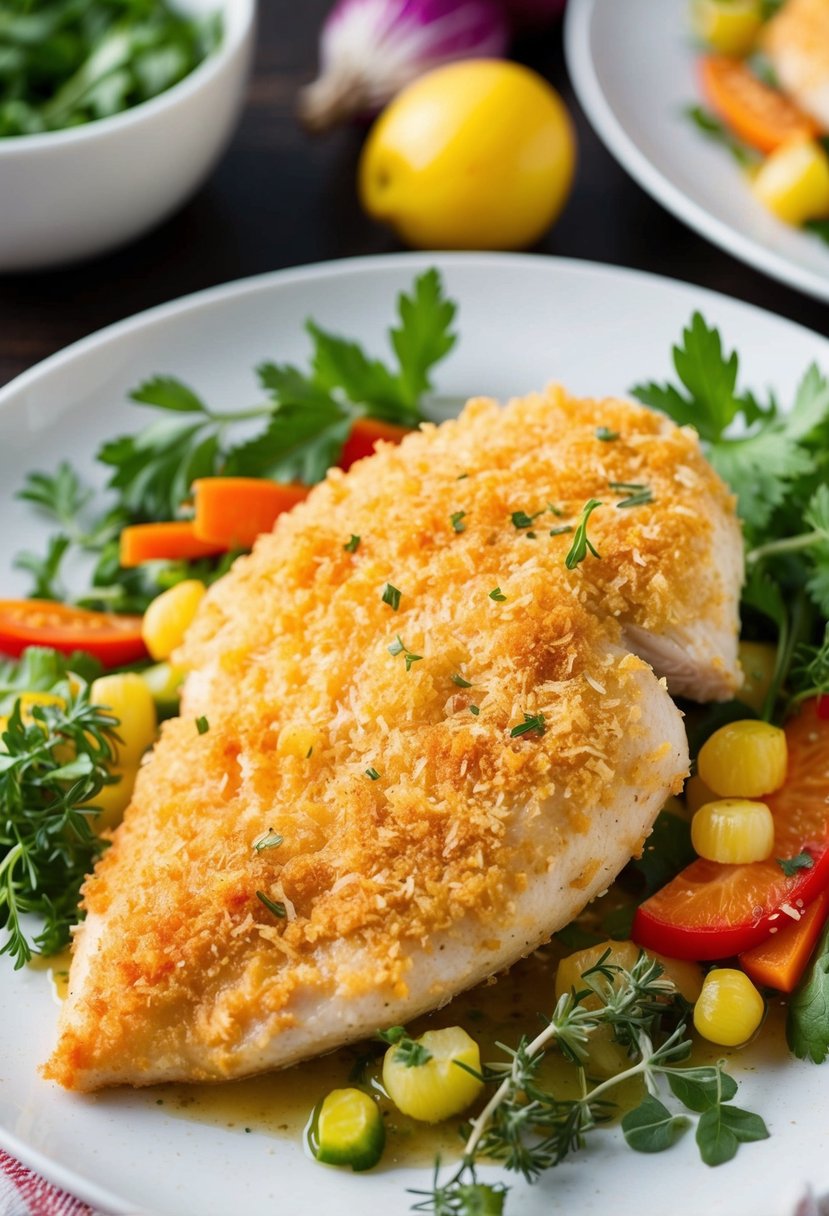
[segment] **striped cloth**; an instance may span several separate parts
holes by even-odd
[[[0,1216],[102,1216],[86,1204],[69,1195],[37,1175],[0,1149]]]

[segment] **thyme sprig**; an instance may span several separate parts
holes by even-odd
[[[581,974],[585,987],[562,995],[545,1027],[530,1042],[524,1035],[514,1049],[499,1043],[507,1059],[485,1067],[479,1078],[496,1087],[483,1109],[468,1126],[462,1157],[455,1171],[443,1181],[438,1160],[431,1191],[412,1191],[419,1198],[412,1210],[440,1216],[469,1216],[472,1212],[502,1213],[507,1188],[482,1184],[476,1171],[481,1159],[497,1160],[530,1182],[583,1146],[587,1133],[614,1116],[615,1105],[608,1095],[615,1087],[641,1076],[648,1092],[640,1109],[665,1111],[659,1126],[650,1132],[644,1119],[626,1117],[625,1136],[630,1146],[642,1152],[667,1148],[689,1120],[673,1114],[657,1100],[660,1078],[665,1080],[674,1096],[690,1110],[700,1114],[697,1137],[703,1159],[717,1165],[721,1128],[747,1129],[743,1141],[768,1135],[760,1118],[726,1104],[736,1091],[736,1083],[722,1072],[721,1064],[689,1069],[676,1067],[691,1051],[686,1022],[687,1006],[659,963],[642,953],[629,970],[611,962],[608,949],[593,967]],[[591,1037],[602,1027],[609,1027],[615,1040],[627,1049],[631,1066],[589,1089],[585,1070]],[[583,1094],[575,1099],[558,1098],[540,1079],[541,1064],[552,1045],[581,1067]],[[584,1006],[585,997],[600,998],[597,1009]],[[739,1129],[733,1142],[732,1156],[742,1138]],[[713,1135],[717,1140],[716,1151],[708,1142]]]
[[[11,955],[16,970],[28,962],[34,953],[54,954],[68,944],[71,925],[79,918],[77,908],[81,884],[106,844],[92,831],[91,820],[99,813],[94,804],[104,787],[119,780],[110,772],[117,755],[117,720],[108,711],[89,703],[89,685],[74,675],[53,686],[55,704],[35,704],[24,709],[17,698],[0,737],[0,924],[9,934],[0,951]],[[31,936],[20,918],[30,912],[41,920],[41,930]]]

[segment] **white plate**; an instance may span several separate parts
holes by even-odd
[[[568,67],[581,105],[606,146],[641,186],[679,218],[731,254],[787,284],[829,301],[829,245],[775,219],[752,195],[745,176],[726,150],[707,138],[682,113],[689,104],[704,104],[696,77],[696,56],[688,24],[689,0],[569,0],[565,34]]]
[[[430,263],[441,266],[450,295],[459,302],[461,341],[437,377],[442,394],[520,394],[555,378],[584,394],[624,393],[636,380],[670,374],[670,346],[697,307],[741,353],[752,386],[774,386],[784,403],[812,359],[829,368],[829,342],[798,326],[715,294],[642,274],[553,259],[490,255],[401,255],[279,273],[205,292],[114,326],[39,365],[0,392],[0,549],[5,595],[24,589],[20,577],[8,574],[12,552],[42,539],[27,510],[12,498],[26,469],[51,468],[64,457],[88,469],[98,441],[141,425],[147,412],[123,403],[126,391],[155,370],[179,374],[221,406],[241,406],[256,398],[252,368],[266,357],[301,361],[307,351],[301,323],[308,315],[381,351],[396,292]],[[0,974],[0,1143],[44,1174],[99,1206],[119,1213],[140,1210],[159,1216],[301,1215],[313,1209],[345,1216],[407,1212],[406,1186],[425,1184],[425,1172],[390,1168],[370,1176],[343,1174],[307,1161],[298,1142],[238,1133],[169,1117],[145,1094],[114,1092],[83,1099],[41,1081],[36,1068],[51,1050],[57,1013],[46,975],[26,969],[15,974],[3,958]],[[744,1076],[739,1099],[767,1119],[773,1139],[743,1148],[734,1162],[715,1171],[699,1164],[691,1136],[660,1157],[641,1157],[625,1147],[616,1131],[596,1131],[585,1155],[557,1169],[532,1191],[517,1182],[507,1208],[511,1216],[539,1216],[555,1211],[623,1216],[683,1216],[788,1216],[808,1182],[829,1189],[824,1119],[816,1114],[829,1102],[829,1069],[772,1058],[766,1067]]]

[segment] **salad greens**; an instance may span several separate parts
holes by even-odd
[[[797,700],[829,691],[829,634],[824,626],[829,613],[829,381],[814,364],[803,375],[790,410],[784,414],[771,394],[765,400],[738,386],[739,360],[737,352],[725,353],[719,332],[696,313],[672,352],[678,383],[641,382],[630,390],[640,401],[667,414],[678,424],[696,427],[710,462],[736,494],[746,539],[747,581],[743,594],[743,618],[748,630],[778,643],[778,663],[763,715],[770,719]]]
[[[367,356],[358,345],[307,322],[312,349],[307,369],[267,361],[257,371],[267,401],[235,412],[211,409],[189,386],[170,376],[153,376],[130,395],[134,403],[160,411],[159,417],[139,432],[103,443],[96,458],[109,470],[108,488],[115,492],[115,503],[96,511],[93,493],[70,466],[62,464],[55,474],[31,473],[20,496],[58,527],[43,554],[20,553],[15,564],[33,575],[32,597],[74,602],[82,607],[141,612],[155,595],[182,579],[196,577],[207,583],[224,572],[235,555],[221,561],[153,563],[129,571],[118,564],[118,537],[128,524],[186,517],[192,481],[218,473],[314,484],[323,478],[329,466],[337,463],[355,418],[365,416],[402,426],[415,426],[424,418],[420,398],[431,389],[431,369],[450,352],[457,338],[452,328],[456,307],[445,296],[438,272],[430,269],[416,279],[409,293],[402,292],[397,300],[398,321],[388,332],[395,359],[390,365]],[[72,598],[61,574],[80,554],[95,561],[89,590]],[[258,433],[233,441],[230,434],[259,423]]]
[[[829,1054],[829,924],[826,925],[820,939],[811,964],[799,986],[790,998],[787,1016],[787,1042],[794,1055],[803,1059],[808,1059],[817,1064],[823,1063]]]
[[[159,95],[191,73],[217,46],[222,35],[219,15],[200,20],[180,14],[165,0],[10,0],[0,8],[0,137],[28,135],[74,127],[121,112]]]
[[[16,970],[29,961],[34,950],[50,956],[68,945],[71,926],[77,921],[80,886],[105,845],[89,825],[96,812],[94,802],[104,787],[119,780],[111,771],[117,752],[116,718],[89,702],[89,679],[95,674],[95,664],[85,656],[63,658],[52,651],[33,648],[17,663],[0,664],[0,690],[3,709],[8,711],[0,731],[0,926],[9,934],[0,952],[11,954]],[[19,693],[36,691],[53,693],[54,703],[26,705]],[[38,916],[43,927],[32,939],[20,918],[26,912]]]

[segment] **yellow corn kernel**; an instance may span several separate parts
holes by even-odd
[[[197,580],[184,580],[161,594],[151,602],[145,612],[142,625],[142,637],[149,652],[156,661],[167,659],[183,641],[186,632],[193,620],[206,590],[204,584]]]
[[[818,142],[800,137],[787,141],[768,156],[753,179],[752,187],[757,198],[775,215],[786,223],[799,226],[810,220],[829,217],[829,157]]]
[[[479,1045],[459,1026],[426,1032],[416,1041],[429,1052],[431,1057],[422,1064],[409,1065],[398,1057],[398,1048],[392,1045],[386,1053],[383,1065],[383,1083],[388,1095],[402,1113],[420,1121],[435,1123],[461,1113],[478,1097],[483,1087],[482,1083],[459,1064],[480,1072],[481,1066]]]
[[[692,0],[691,11],[692,26],[697,36],[713,49],[724,55],[742,57],[751,50],[763,23],[763,16],[760,0]]]
[[[773,678],[777,654],[777,648],[771,644],[745,641],[739,644],[738,655],[743,674],[743,684],[738,693],[739,700],[748,705],[758,713],[762,711],[767,694]]]
[[[565,993],[573,990],[582,991],[593,986],[593,977],[582,978],[584,972],[595,966],[609,950],[605,963],[631,970],[642,950],[631,941],[608,941],[573,953],[560,961],[557,969],[555,990],[557,1000]],[[587,1066],[590,1074],[611,1077],[630,1065],[630,1058],[625,1048],[616,1041],[611,1026],[601,1026],[589,1037]],[[698,997],[702,986],[702,972],[698,964],[669,959],[648,950],[648,956],[661,963],[666,976],[673,981],[680,993],[692,1004]],[[581,1003],[588,1009],[598,1009],[602,1003],[600,996],[596,994],[584,997]]]
[[[307,758],[319,740],[318,732],[314,728],[298,723],[288,723],[280,731],[277,743],[277,753],[282,756],[293,756],[299,758]]]
[[[112,774],[119,778],[118,783],[105,786],[97,796],[84,805],[96,807],[100,813],[89,820],[93,829],[98,835],[107,830],[111,830],[118,826],[128,805],[131,800],[137,774],[137,765],[112,769]]]
[[[107,709],[120,721],[116,731],[121,741],[118,746],[118,764],[123,767],[136,767],[144,753],[155,742],[157,730],[157,713],[152,695],[142,676],[136,673],[107,674],[93,681],[90,690],[90,701]]]
[[[699,856],[723,864],[741,864],[765,860],[771,855],[774,845],[774,821],[768,806],[761,802],[736,799],[726,799],[707,803],[695,813],[691,826],[692,843]]]
[[[785,733],[780,729],[762,721],[744,720],[728,724],[713,733],[700,750],[697,765],[700,778],[718,797],[752,799],[778,790],[785,782],[787,766],[787,747]]]
[[[764,1002],[760,993],[745,973],[739,970],[727,968],[717,968],[707,974],[700,996],[695,1005],[693,1018],[695,1028],[700,1035],[711,1042],[724,1046],[733,1047],[746,1043],[754,1034],[762,1022],[764,1011]]]

